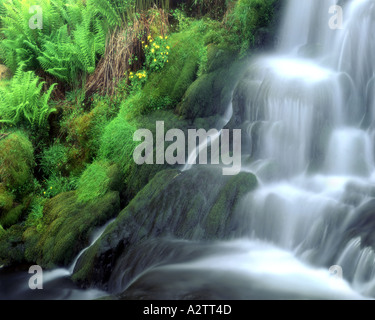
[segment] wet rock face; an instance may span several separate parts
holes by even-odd
[[[108,289],[107,280],[115,274],[121,274],[125,270],[131,268],[141,268],[157,263],[162,254],[144,255],[140,256],[136,253],[141,251],[143,245],[162,238],[202,241],[220,239],[225,239],[243,234],[242,227],[235,218],[236,207],[241,198],[256,187],[257,183],[256,177],[250,173],[243,172],[235,176],[223,176],[220,168],[197,167],[188,171],[166,170],[158,173],[150,182],[130,203],[107,229],[99,241],[90,248],[77,263],[74,279],[83,285],[95,284]],[[122,281],[112,281],[117,284]]]
[[[347,239],[358,237],[362,238],[361,239],[361,244],[364,246],[370,246],[375,249],[375,235],[374,231],[375,227],[375,198],[373,198],[368,201],[360,206],[354,213],[352,218],[349,222],[346,228],[345,235]]]
[[[8,68],[4,65],[0,64],[0,81],[10,79],[11,77],[11,72],[9,68]]]

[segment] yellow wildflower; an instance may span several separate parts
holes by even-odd
[[[153,54],[155,50],[152,48],[151,51]]]
[[[168,46],[165,47],[169,50],[171,48]]]
[[[150,40],[151,39],[151,35],[148,35],[147,39]]]
[[[155,62],[158,60],[154,59],[154,63]]]
[[[163,39],[163,37],[161,36],[158,37],[161,39]]]
[[[145,45],[145,48],[148,48],[148,45]]]

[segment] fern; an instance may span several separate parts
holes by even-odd
[[[15,125],[25,124],[34,127],[39,127],[43,125],[51,112],[55,111],[55,109],[50,107],[48,103],[52,92],[56,84],[52,84],[46,93],[42,93],[44,82],[39,79],[31,70],[27,72],[23,71],[24,66],[20,66],[17,70],[14,76],[7,87],[0,87],[0,123],[5,123]]]

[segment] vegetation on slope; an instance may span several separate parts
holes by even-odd
[[[86,242],[92,227],[115,215],[160,171],[171,167],[166,165],[136,165],[131,157],[134,149],[133,134],[139,128],[155,129],[155,121],[164,120],[166,128],[179,128],[185,131],[193,127],[212,128],[231,98],[230,93],[241,71],[241,61],[258,50],[269,47],[274,41],[274,27],[281,0],[188,0],[184,1],[150,0],[107,1],[103,0],[36,0],[42,11],[43,29],[29,27],[35,12],[29,11],[35,0],[0,0],[0,263],[39,262],[44,265],[68,264],[76,252],[77,241]],[[225,205],[219,201],[216,207]]]

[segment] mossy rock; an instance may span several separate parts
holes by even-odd
[[[27,136],[21,132],[14,132],[4,137],[0,138],[0,183],[8,190],[15,193],[20,196],[28,192],[31,186],[33,176],[32,172],[34,165],[34,158],[33,153],[34,151],[31,143]]]
[[[80,178],[78,182],[77,195],[79,202],[86,203],[90,201],[101,197],[106,194],[110,190],[117,191],[120,189],[120,185],[122,178],[122,174],[120,169],[117,164],[112,164],[107,161],[94,161],[84,172]]]
[[[0,184],[0,218],[7,212],[12,208],[14,199],[14,195],[9,192]]]
[[[28,261],[33,261],[42,266],[50,268],[58,266],[65,266],[72,262],[73,257],[88,244],[88,237],[94,228],[102,225],[119,212],[120,208],[120,204],[119,193],[114,191],[110,192],[99,198],[84,204],[77,199],[77,195],[75,191],[63,193],[47,201],[44,207],[43,228],[39,234],[34,227],[28,228],[23,235],[25,240],[25,255]]]
[[[209,63],[209,70],[213,70],[210,73],[204,74],[193,83],[190,86],[186,92],[182,101],[176,108],[178,114],[187,119],[194,120],[197,118],[205,118],[218,115],[223,116],[231,101],[233,90],[238,80],[242,75],[244,61],[230,61],[229,66],[225,64],[219,67],[223,60],[227,61],[232,54],[229,52],[225,53],[222,49],[221,51],[223,56],[221,59],[220,55],[215,59]]]
[[[155,174],[163,170],[177,167],[166,164],[137,165],[132,158],[126,176],[126,190],[124,194],[124,197],[130,200],[155,176]],[[157,110],[147,115],[147,117],[138,117],[134,119],[134,123],[136,123],[137,129],[142,129],[142,128],[150,130],[155,138],[156,134],[156,121],[164,121],[164,128],[165,132],[174,128],[178,128],[187,133],[187,130],[192,127],[189,122],[179,117],[171,110]],[[156,148],[155,146],[154,151],[154,160],[155,158]],[[168,144],[166,141],[165,148],[167,148]]]
[[[0,233],[0,265],[4,265],[7,266],[16,264],[20,264],[24,262],[24,245],[22,235],[24,231],[24,227],[18,225],[14,225],[5,231],[3,229]]]
[[[7,228],[15,224],[20,221],[24,210],[24,206],[21,204],[20,204],[10,210],[0,218],[0,224],[5,228]]]
[[[161,239],[165,237],[171,237],[179,239],[206,240],[224,239],[243,234],[242,226],[238,225],[235,218],[236,208],[241,198],[248,192],[252,191],[257,185],[257,178],[250,173],[241,173],[236,176],[223,176],[220,167],[197,166],[190,170],[183,172],[172,169],[159,172],[137,195],[106,230],[102,236],[83,256],[78,263],[73,278],[84,285],[94,284],[105,286],[111,275],[113,268],[120,267],[126,268],[126,259],[131,259],[127,254],[135,246],[151,239]]]

